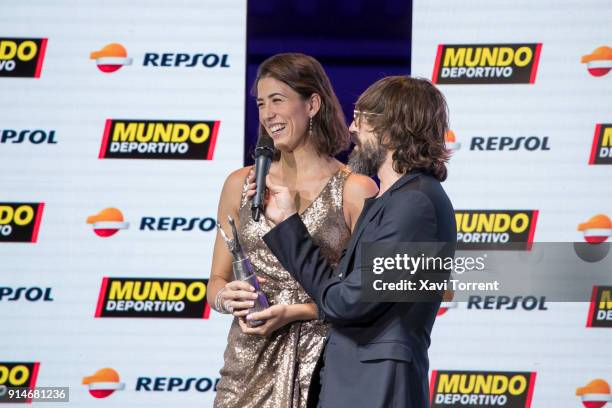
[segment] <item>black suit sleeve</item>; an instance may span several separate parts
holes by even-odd
[[[335,271],[325,258],[321,255],[319,247],[314,243],[301,219],[295,214],[275,227],[262,238],[280,262],[302,286],[316,303],[321,313],[327,321],[340,325],[350,323],[371,321],[391,307],[391,303],[373,303],[360,301],[362,274],[359,259],[355,263],[353,271]],[[380,219],[380,223],[368,237],[368,241],[373,242],[387,241],[396,242],[435,242],[437,228],[434,208],[429,198],[419,191],[396,191],[386,204]],[[346,279],[342,280],[336,276],[339,272],[346,275]]]

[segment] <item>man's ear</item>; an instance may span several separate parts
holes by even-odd
[[[319,94],[315,93],[313,93],[308,100],[308,114],[311,118],[315,116],[317,116],[316,115],[320,109],[321,105],[321,98]]]

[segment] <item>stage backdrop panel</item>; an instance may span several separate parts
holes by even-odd
[[[612,79],[612,48],[612,5],[605,1],[489,1],[415,0],[413,11],[412,75],[431,79],[445,93],[450,111],[450,129],[446,142],[453,151],[446,188],[458,214],[465,220],[494,213],[513,216],[523,212],[529,219],[532,240],[543,242],[605,242],[610,237],[612,209],[610,138]],[[436,323],[431,351],[432,406],[580,407],[612,400],[607,384],[612,384],[611,350],[612,332],[609,328],[588,327],[588,315],[594,311],[589,303],[555,303],[521,299],[493,299],[489,302],[449,303]],[[466,243],[480,239],[482,250],[491,247],[495,240],[521,239],[521,232],[502,227],[489,230],[474,230],[467,221],[459,224],[458,239]],[[473,390],[468,384],[479,376],[483,380],[499,379],[498,394],[491,389]],[[468,385],[463,389],[443,385],[463,378]],[[604,382],[578,390],[598,378]],[[468,397],[478,397],[476,406]]]
[[[70,386],[70,407],[101,405],[120,407],[212,406],[230,319],[209,310],[204,298],[210,270],[218,200],[225,177],[243,164],[246,6],[243,0],[157,1],[23,1],[0,4],[0,240],[0,372],[12,374],[0,378],[0,403],[4,385]]]

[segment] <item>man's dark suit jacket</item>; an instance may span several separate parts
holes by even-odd
[[[403,176],[378,198],[366,200],[364,207],[345,252],[335,270],[320,253],[298,215],[294,215],[272,229],[263,239],[282,264],[303,287],[316,303],[325,320],[332,324],[323,357],[322,386],[318,403],[324,408],[364,407],[371,408],[407,407],[414,408],[429,408],[428,363],[428,351],[431,331],[440,302],[418,303],[368,303],[360,301],[362,274],[360,269],[361,243],[382,241],[401,242],[456,242],[456,229],[454,211],[451,203],[438,180],[424,171],[414,171]]]

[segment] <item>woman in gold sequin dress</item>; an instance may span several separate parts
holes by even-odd
[[[230,330],[214,406],[220,408],[263,408],[302,408],[307,406],[308,394],[317,362],[322,351],[328,328],[318,317],[317,307],[301,287],[280,264],[260,238],[272,227],[263,215],[257,223],[251,219],[250,204],[245,196],[251,167],[245,167],[229,175],[224,185],[219,204],[218,219],[223,222],[229,214],[236,220],[243,248],[254,267],[270,305],[265,312],[265,324],[255,328],[248,327],[244,319],[254,297],[247,283],[232,280],[232,257],[219,233],[216,238],[208,296],[209,303],[222,312],[232,311],[235,317]],[[345,165],[333,158],[348,145],[348,129],[330,82],[322,67],[314,58],[301,54],[280,54],[265,60],[259,68],[254,87],[259,113],[260,131],[270,135],[280,156],[272,163],[269,174],[273,182],[287,186],[297,194],[299,212],[313,238],[319,245],[323,254],[333,263],[337,263],[363,206],[364,199],[377,194],[377,187],[370,178],[350,173]]]

